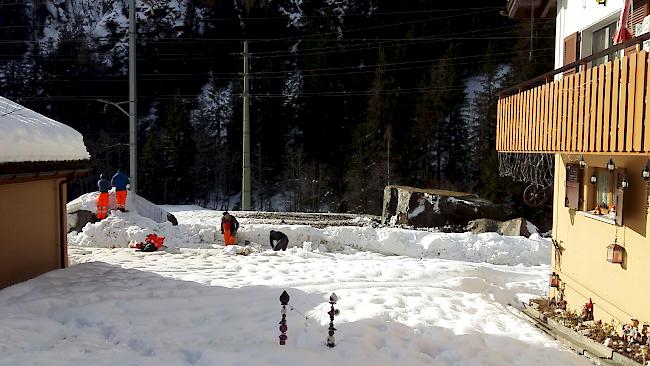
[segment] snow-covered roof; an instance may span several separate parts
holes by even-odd
[[[3,97],[0,97],[0,163],[39,161],[58,161],[85,160],[90,158],[81,134],[73,128],[51,119]]]

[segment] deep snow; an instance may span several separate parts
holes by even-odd
[[[571,353],[536,329],[509,305],[545,290],[548,266],[501,266],[432,259],[389,257],[373,253],[313,253],[297,247],[283,253],[267,252],[245,256],[229,256],[215,249],[184,249],[177,253],[140,253],[127,249],[86,248],[70,247],[71,259],[76,265],[0,291],[0,365],[288,365],[541,365],[588,365],[587,361]],[[332,291],[338,293],[340,314],[336,321],[337,348],[329,349],[325,346],[328,303],[326,299]],[[288,344],[282,347],[277,344],[280,315],[279,295],[285,288],[291,296],[290,305],[295,309],[288,314]]]
[[[587,360],[575,355],[531,325],[513,306],[546,292],[549,267],[538,252],[551,255],[544,239],[509,238],[511,244],[492,236],[454,235],[405,230],[350,227],[319,230],[302,227],[282,227],[297,241],[302,238],[355,237],[357,248],[389,243],[396,248],[401,240],[415,247],[431,234],[430,246],[450,249],[444,255],[482,260],[469,254],[489,250],[504,252],[496,257],[482,254],[487,261],[527,262],[531,265],[500,265],[433,258],[392,256],[316,241],[295,246],[284,252],[264,251],[246,256],[229,254],[215,242],[216,249],[201,249],[186,240],[212,224],[199,220],[215,213],[182,206],[175,213],[180,222],[175,239],[178,246],[166,252],[142,253],[125,248],[69,247],[72,266],[0,291],[0,365],[250,365],[449,365],[590,365]],[[116,212],[97,226],[89,225],[91,233],[72,235],[73,239],[83,238],[91,246],[102,228],[124,240],[140,230],[147,219]],[[335,320],[337,346],[331,350],[325,346],[329,305],[326,301],[332,291],[338,295],[340,314]],[[286,346],[278,346],[280,311],[279,296],[284,289],[291,295]],[[242,236],[263,236],[272,225],[244,224]],[[504,251],[516,243],[529,249],[507,255]]]

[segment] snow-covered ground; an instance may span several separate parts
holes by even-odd
[[[179,246],[168,252],[142,253],[124,248],[69,247],[72,266],[0,291],[0,365],[333,365],[547,365],[589,365],[587,361],[570,352],[532,326],[512,305],[546,291],[549,268],[545,261],[523,265],[500,265],[486,262],[521,262],[524,255],[537,256],[528,238],[510,238],[529,250],[511,254],[519,259],[505,260],[507,254],[474,258],[476,262],[387,255],[357,249],[373,245],[358,242],[354,247],[331,245],[316,251],[317,245],[297,245],[284,252],[264,251],[247,256],[229,255],[221,247],[206,249]],[[511,248],[507,242],[466,235],[467,244],[454,236],[438,236],[440,248],[444,243],[471,260],[472,246],[482,247],[492,240],[494,252]],[[338,295],[340,314],[336,319],[336,348],[325,347],[329,305],[326,301],[332,291]],[[279,296],[284,289],[291,295],[286,346],[278,346],[280,311]],[[211,214],[186,207],[183,214],[175,213],[181,224],[179,231],[207,223],[193,221],[198,216]],[[384,228],[388,243],[420,234]],[[242,222],[243,236],[261,233],[274,225],[250,228]],[[306,235],[307,228],[282,227],[296,236]],[[539,238],[539,251],[551,254]],[[367,242],[382,241],[372,235]],[[422,232],[423,238],[437,233]]]
[[[271,229],[284,232],[289,237],[289,246],[302,247],[304,242],[309,242],[315,248],[330,251],[339,251],[348,249],[367,250],[389,255],[400,255],[415,258],[434,258],[516,265],[548,264],[550,260],[550,242],[535,234],[529,239],[518,237],[507,237],[494,233],[488,233],[476,235],[471,233],[444,233],[395,228],[364,226],[329,226],[321,229],[308,225],[270,224],[259,224],[253,215],[251,219],[244,217],[239,219],[241,225],[238,234],[240,244],[247,241],[268,247],[268,236]],[[170,248],[218,248],[223,246],[223,239],[219,231],[221,212],[186,206],[178,208],[162,206],[177,217],[180,226],[172,226],[170,222],[157,223],[136,213],[113,211],[108,218],[97,223],[87,225],[82,232],[68,234],[68,241],[71,245],[112,248],[127,247],[130,241],[143,241],[146,235],[154,233],[165,237],[165,245]],[[358,218],[363,222],[364,218]]]

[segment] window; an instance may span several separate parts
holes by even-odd
[[[600,29],[593,32],[592,41],[592,55],[597,53],[613,46],[613,40],[612,40],[617,28],[617,22],[614,22]],[[608,55],[602,57],[593,61],[592,66],[597,66],[603,64],[616,58],[618,52],[613,52]]]
[[[597,179],[597,183],[593,186],[593,191],[595,195],[594,202],[594,213],[601,214],[607,214],[612,211],[615,212],[616,206],[616,189],[618,186],[617,174],[613,174],[604,168],[595,168],[595,172]]]
[[[592,217],[612,224],[623,225],[623,211],[624,191],[620,186],[625,174],[625,169],[616,169],[613,173],[605,168],[595,167],[588,167],[581,170],[578,164],[566,164],[565,201],[565,206],[576,211],[583,211],[581,215]]]

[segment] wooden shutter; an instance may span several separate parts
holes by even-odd
[[[621,188],[617,188],[616,192],[617,202],[616,207],[616,224],[619,226],[623,226],[623,211],[624,190]]]
[[[633,2],[632,10],[629,15],[627,27],[632,35],[636,36],[635,31],[636,25],[642,23],[644,17],[650,15],[650,0],[637,0]]]
[[[621,183],[625,176],[625,169],[616,169],[617,179],[617,187],[615,187],[616,191],[615,190],[616,196],[616,224],[619,226],[623,226],[624,220],[623,222],[624,216],[624,195],[625,191],[621,187]]]
[[[563,67],[578,60],[579,50],[579,33],[577,32],[572,34],[564,39],[564,46]],[[575,69],[571,70],[565,72],[564,75],[569,75],[575,73]]]
[[[628,19],[627,28],[634,37],[639,36],[636,33],[636,25],[642,23],[644,17],[650,15],[650,0],[637,0],[633,2],[632,10],[630,14]],[[629,47],[624,50],[624,56],[631,56],[637,53],[640,48],[638,44]]]
[[[577,164],[568,164],[565,166],[566,170],[565,197],[565,206],[571,209],[578,210],[580,202],[580,195],[582,179],[582,171]]]

